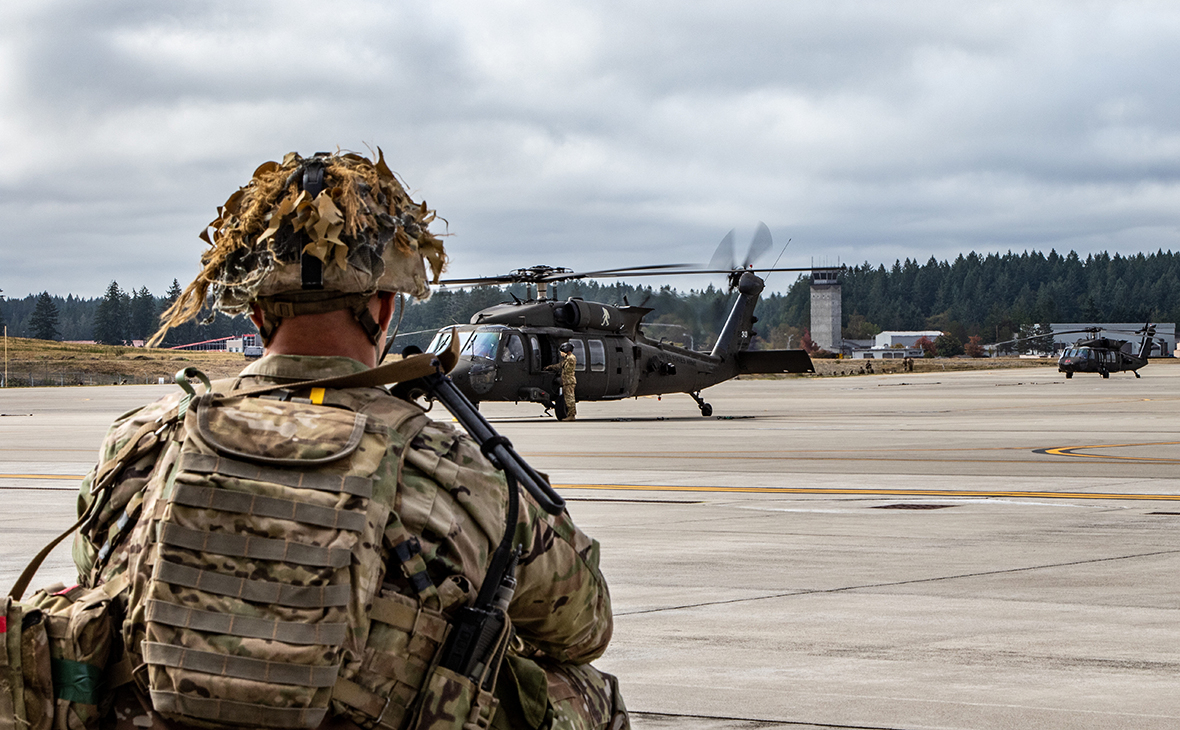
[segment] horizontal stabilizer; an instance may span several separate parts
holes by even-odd
[[[736,360],[740,374],[806,373],[814,373],[815,369],[811,360],[806,351],[801,349],[790,349],[788,350],[749,350],[736,353]]]

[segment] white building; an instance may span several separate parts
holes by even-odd
[[[911,347],[915,345],[920,338],[925,337],[931,341],[944,334],[942,331],[933,330],[929,331],[884,331],[875,336],[873,349],[886,349],[898,346]]]

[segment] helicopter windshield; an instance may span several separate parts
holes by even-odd
[[[461,353],[472,357],[492,360],[496,358],[500,338],[498,332],[476,332],[471,335],[464,344]]]

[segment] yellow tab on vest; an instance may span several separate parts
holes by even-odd
[[[320,405],[322,404],[325,396],[326,390],[325,388],[317,387],[311,389],[310,399],[313,404]]]

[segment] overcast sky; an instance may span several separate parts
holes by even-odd
[[[157,2],[6,0],[0,9],[0,287],[9,297],[42,291],[98,296],[112,280],[161,295],[174,277],[187,284],[204,245],[196,235],[258,164],[286,153],[382,146],[393,169],[449,223],[452,276],[487,275],[541,263],[583,269],[707,260],[727,230],[736,226],[742,247],[759,220],[767,222],[779,247],[793,238],[780,266],[948,258],[970,251],[1180,251],[1180,4],[1172,2],[636,2],[309,2]]]

